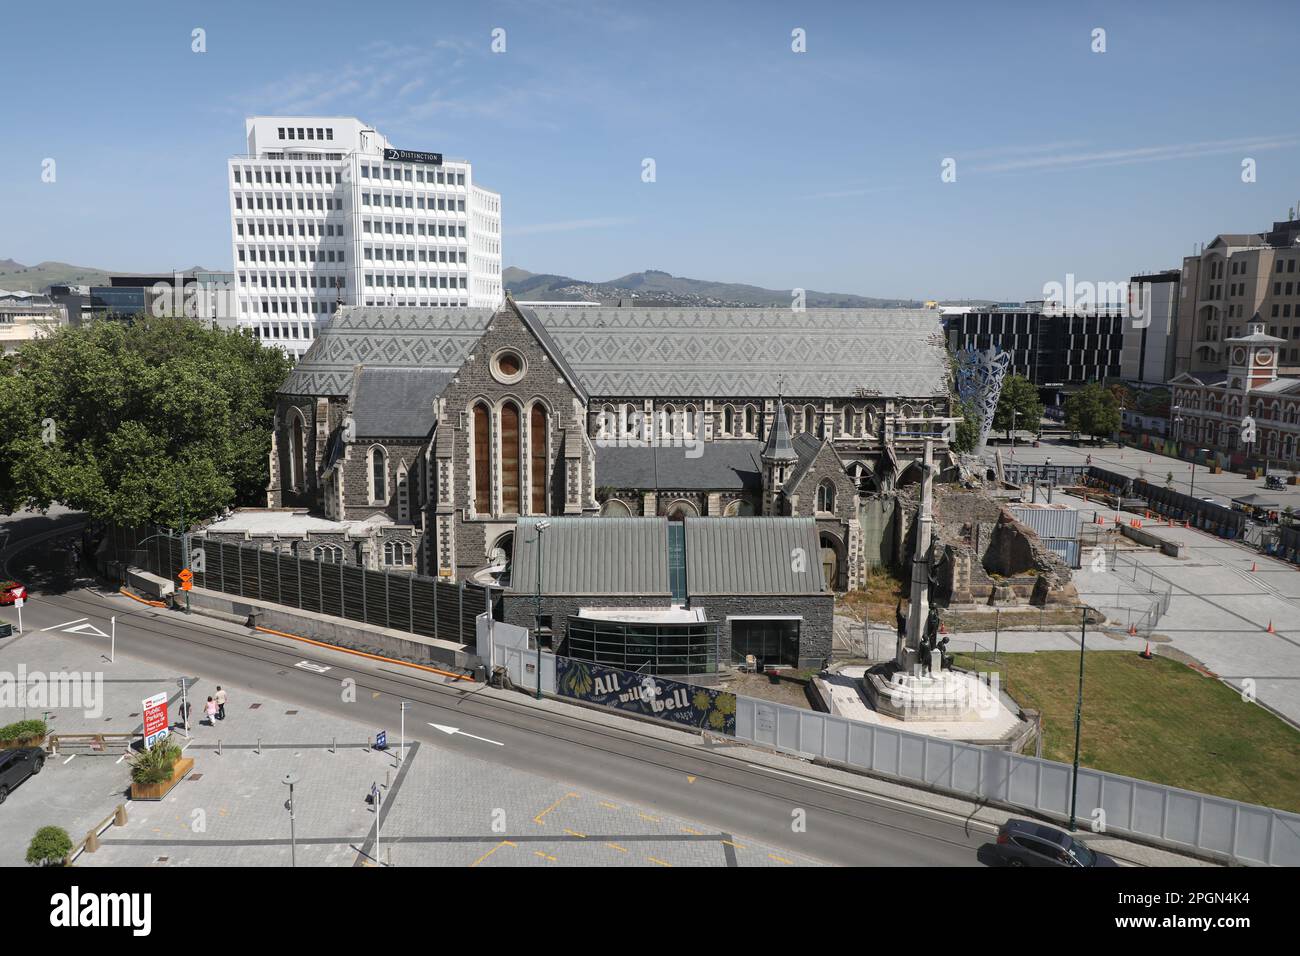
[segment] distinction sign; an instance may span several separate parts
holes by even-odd
[[[412,162],[436,165],[443,165],[443,157],[441,153],[415,151],[392,148],[384,148],[384,159],[388,161],[407,162]]]

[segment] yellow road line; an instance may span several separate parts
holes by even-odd
[[[616,810],[620,809],[618,806],[607,802],[602,801],[598,804],[602,807],[612,810]]]
[[[565,833],[571,835],[581,838],[585,839],[588,835],[567,828],[563,828]]]
[[[517,845],[512,842],[508,841],[502,841],[474,861],[469,867],[474,868],[487,859],[504,846],[508,846],[513,847]]]
[[[542,823],[542,818],[557,807],[567,799],[572,798],[578,798],[578,794],[570,792],[566,794],[544,810],[534,817],[534,822],[540,826]]]
[[[654,857],[648,857],[650,862],[666,867],[672,867],[672,864],[666,862]]]
[[[659,818],[642,813],[638,813],[638,816],[645,820],[652,822],[660,822]]]
[[[742,845],[729,840],[725,840],[720,841],[725,844],[729,845],[737,849],[744,849],[746,848]]]
[[[552,862],[557,862],[556,857],[549,855],[542,851],[534,851],[535,855]]]
[[[783,863],[793,865],[793,861],[784,858],[771,853],[768,854],[770,859]]]
[[[680,827],[681,831],[687,833],[695,835],[702,835],[702,831],[699,831],[689,827]]]
[[[621,852],[626,853],[629,851],[627,849],[617,844],[608,841],[605,845],[615,850]]]

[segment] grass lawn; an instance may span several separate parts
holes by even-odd
[[[1086,653],[1080,763],[1091,768],[1300,813],[1300,733],[1259,706],[1244,702],[1236,691],[1174,660],[1159,657],[1147,662],[1134,653],[1102,651]],[[1004,686],[1022,706],[1042,711],[1044,728],[1043,757],[1067,763],[1073,761],[1074,715],[1078,676],[1078,655],[1070,651],[1002,654],[996,669],[981,656],[977,663],[967,654],[954,655],[959,667],[1001,671]]]

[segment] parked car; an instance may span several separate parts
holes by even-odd
[[[1114,867],[1118,865],[1112,858],[1092,850],[1066,832],[1030,821],[1011,819],[999,828],[995,852],[1006,866],[1058,867]]]
[[[0,605],[13,605],[17,599],[25,599],[27,595],[26,586],[15,580],[9,580],[5,581],[0,581]]]
[[[0,804],[4,803],[10,791],[27,778],[39,773],[43,767],[45,758],[44,751],[38,747],[28,747],[0,750]]]

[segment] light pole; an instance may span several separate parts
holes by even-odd
[[[295,819],[294,786],[301,780],[297,774],[291,772],[284,775],[282,782],[289,787],[289,797],[284,805],[289,814],[291,835],[291,866],[296,867],[296,842]]]
[[[536,527],[537,537],[537,565],[535,603],[535,641],[537,650],[536,671],[536,699],[540,700],[542,696],[542,648],[541,644],[542,594],[541,590],[542,581],[543,539],[544,532],[551,526],[551,522],[543,520],[537,523]]]
[[[399,758],[399,766],[404,763],[405,753],[405,736],[404,731],[405,715],[406,711],[410,705],[410,701],[402,701],[400,704],[400,722],[401,726],[400,733]]]
[[[1076,830],[1076,814],[1081,732],[1081,722],[1084,676],[1084,654],[1086,641],[1087,607],[1083,607],[1082,615],[1078,687],[1075,714],[1075,741],[1072,776],[1072,789],[1069,828],[1072,833]]]
[[[1208,447],[1194,451],[1193,459],[1191,465],[1191,474],[1189,496],[1194,497],[1195,468],[1196,466],[1196,454],[1205,453],[1208,457],[1209,451]]]

